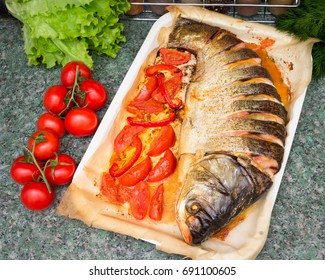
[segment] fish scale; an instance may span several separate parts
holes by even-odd
[[[192,155],[192,162],[184,178],[179,178],[183,185],[180,191],[176,207],[176,216],[179,227],[185,241],[189,244],[200,244],[234,220],[236,216],[257,200],[272,184],[272,175],[278,171],[281,166],[284,151],[285,131],[285,125],[287,121],[287,113],[276,89],[272,82],[272,78],[268,70],[260,65],[261,59],[253,50],[246,48],[244,43],[233,34],[222,29],[180,17],[169,37],[168,47],[185,49],[197,55],[196,71],[186,93],[183,120],[180,137],[180,157]],[[233,63],[238,63],[239,67],[228,68],[224,66]],[[252,59],[256,60],[256,65],[252,65]]]

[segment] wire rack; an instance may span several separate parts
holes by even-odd
[[[247,21],[263,23],[271,25],[275,23],[276,16],[270,12],[269,8],[297,8],[300,4],[301,0],[293,0],[291,4],[270,4],[272,0],[261,0],[259,4],[240,4],[240,0],[228,0],[222,2],[219,0],[142,0],[129,0],[134,8],[143,8],[141,12],[135,15],[126,15],[122,18],[130,20],[156,21],[164,12],[164,8],[168,6],[179,5],[187,5],[204,7],[204,8],[217,11],[222,12],[236,18],[243,19]],[[258,11],[251,16],[244,16],[240,13],[240,9],[244,7],[254,9]]]

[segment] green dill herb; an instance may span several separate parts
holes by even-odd
[[[313,61],[313,77],[317,79],[325,75],[325,0],[301,0],[301,4],[299,7],[290,9],[288,12],[278,17],[276,21],[276,28],[283,31],[293,34],[303,41],[311,37],[317,38],[323,41],[315,43],[312,51]]]

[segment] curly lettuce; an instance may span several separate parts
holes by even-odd
[[[24,43],[24,47],[28,60],[28,65],[37,65],[43,62],[49,69],[57,64],[65,65],[68,61],[78,60],[83,62],[93,69],[92,53],[104,54],[110,57],[115,58],[121,47],[120,44],[126,41],[125,37],[122,33],[124,28],[123,24],[119,22],[119,16],[130,10],[130,3],[126,0],[18,0],[7,0],[6,3],[11,14],[23,23]]]

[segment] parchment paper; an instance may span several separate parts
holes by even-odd
[[[131,236],[156,244],[157,249],[170,253],[180,254],[195,259],[254,259],[262,248],[266,240],[273,207],[287,160],[302,107],[307,87],[310,82],[312,73],[312,59],[311,54],[312,46],[318,40],[312,39],[302,42],[286,34],[276,31],[273,27],[261,24],[247,22],[201,8],[189,6],[173,6],[169,8],[170,13],[164,15],[154,24],[103,119],[78,168],[71,184],[68,188],[57,210],[58,214],[67,216],[74,219],[78,219],[90,226]],[[275,61],[282,72],[285,80],[292,90],[292,98],[288,111],[290,121],[287,126],[288,134],[286,141],[284,160],[280,172],[275,176],[273,186],[248,212],[246,218],[231,231],[224,241],[216,238],[211,238],[199,246],[190,246],[185,243],[182,238],[174,218],[167,221],[157,222],[147,219],[139,221],[134,219],[128,213],[127,207],[119,206],[109,203],[99,196],[99,185],[102,172],[107,170],[108,162],[112,152],[113,140],[117,134],[125,124],[125,110],[127,102],[134,97],[137,87],[144,76],[144,68],[154,60],[157,48],[166,42],[175,20],[178,15],[223,28],[232,32],[244,41],[259,44],[262,39],[269,38],[275,40],[275,44],[266,50]],[[186,166],[186,162],[180,162],[178,166]],[[186,157],[182,158],[186,161]]]

